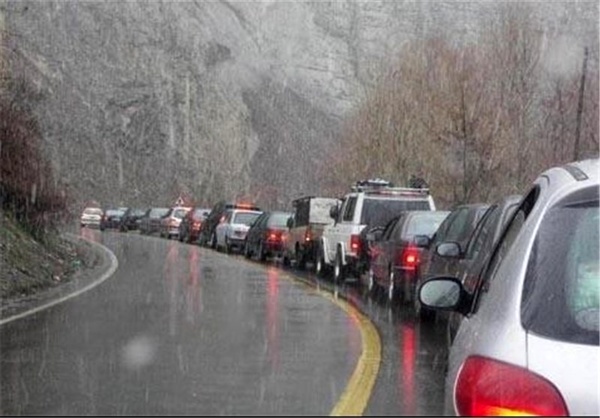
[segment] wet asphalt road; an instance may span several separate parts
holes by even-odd
[[[338,288],[307,273],[299,274],[300,282],[289,278],[294,269],[282,269],[276,261],[250,262],[239,256],[228,256],[215,251],[160,238],[83,229],[81,233],[111,249],[118,261],[118,269],[105,282],[82,294],[50,308],[0,326],[0,415],[329,415],[338,403],[361,356],[361,332],[357,320],[320,292],[329,290],[334,296],[347,298],[372,320],[381,338],[381,359],[378,376],[363,415],[441,415],[445,354],[442,324],[416,322],[404,309],[389,306],[385,299],[365,296],[359,283],[350,283]]]

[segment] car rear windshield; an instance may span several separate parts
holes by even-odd
[[[267,224],[270,227],[286,227],[287,225],[287,220],[290,216],[290,214],[288,213],[273,213],[269,218]]]
[[[363,203],[363,207],[361,217],[361,224],[365,224],[369,227],[384,226],[394,217],[398,215],[398,213],[404,211],[427,210],[431,210],[431,209],[428,199],[407,199],[403,200],[393,199],[387,199],[365,198]]]
[[[233,219],[232,218],[232,223],[238,224],[242,224],[250,226],[255,221],[258,216],[260,216],[260,213],[242,212],[237,212],[239,213],[235,213]]]
[[[172,216],[179,219],[183,218],[188,211],[189,210],[183,209],[175,209],[173,212]]]
[[[169,208],[153,208],[150,212],[149,216],[155,218],[161,217],[165,215],[169,212]]]
[[[598,188],[594,187],[564,200],[548,211],[544,218],[533,246],[528,266],[523,294],[521,310],[523,326],[533,332],[554,339],[576,343],[599,345],[600,292],[599,243],[599,209]]]
[[[86,208],[83,213],[89,215],[102,215],[102,210],[98,208]]]
[[[107,215],[105,216],[116,216],[123,215],[124,213],[124,211],[119,209],[108,209],[105,214]]]
[[[441,211],[431,211],[431,212],[417,215],[417,216],[413,217],[407,226],[405,233],[406,236],[425,235],[431,238],[445,218],[448,216],[449,212]]]

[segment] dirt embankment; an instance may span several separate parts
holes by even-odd
[[[44,242],[35,239],[28,233],[6,213],[0,212],[0,307],[15,301],[29,298],[58,286],[69,282],[79,270],[93,267],[97,261],[96,257],[86,248],[84,243],[74,241],[56,234],[45,238]]]

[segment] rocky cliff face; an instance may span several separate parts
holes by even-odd
[[[320,193],[320,171],[327,163],[326,146],[334,140],[343,121],[376,82],[381,70],[407,41],[428,36],[446,36],[460,42],[476,41],[483,19],[496,12],[498,5],[492,2],[475,3],[323,1],[319,2],[231,1],[90,2],[74,1],[15,1],[2,4],[11,57],[16,71],[31,79],[38,92],[35,107],[47,141],[48,154],[61,177],[68,181],[78,201],[94,199],[106,204],[145,205],[169,204],[182,192],[195,197],[198,202],[209,205],[221,198],[250,197],[265,205],[283,206],[301,193]],[[598,3],[548,3],[532,4],[550,32],[567,31],[575,40],[597,39],[598,26]]]

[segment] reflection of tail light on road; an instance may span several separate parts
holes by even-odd
[[[267,298],[266,303],[267,313],[267,354],[272,367],[275,369],[279,367],[279,355],[278,332],[278,309],[279,303],[278,299],[279,281],[279,274],[277,269],[270,267],[267,271]]]
[[[201,298],[200,273],[199,262],[199,252],[198,247],[193,246],[190,250],[188,259],[189,273],[189,278],[188,287],[186,290],[186,319],[193,324],[195,322],[196,314],[202,311]]]
[[[178,251],[179,245],[173,241],[170,242],[165,264],[164,271],[170,291],[169,320],[169,329],[170,335],[174,335],[176,331],[177,311],[178,304],[177,303],[177,293],[179,285],[177,278],[177,270],[176,272],[178,257]]]
[[[402,348],[400,352],[402,365],[398,382],[400,399],[404,399],[403,411],[403,415],[416,415],[415,395],[415,382],[416,344],[415,325],[412,323],[401,324],[401,330],[399,346]]]

